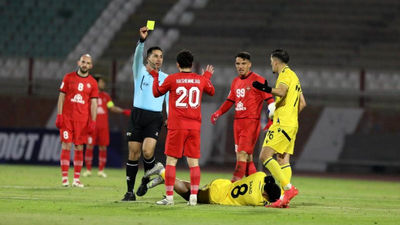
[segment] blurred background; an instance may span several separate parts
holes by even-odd
[[[60,144],[57,130],[54,125],[59,86],[64,75],[77,69],[76,62],[83,53],[90,53],[94,62],[93,74],[104,74],[107,78],[109,91],[116,105],[127,108],[132,106],[133,85],[132,76],[132,56],[139,38],[138,31],[149,19],[157,22],[146,43],[146,48],[158,44],[164,51],[164,64],[162,70],[168,73],[177,72],[175,61],[176,54],[185,47],[195,54],[195,71],[200,72],[208,63],[216,66],[212,80],[216,88],[216,96],[203,98],[202,156],[201,163],[203,168],[220,168],[233,171],[235,159],[233,139],[233,109],[219,119],[216,126],[211,125],[209,118],[224,100],[228,94],[231,82],[237,74],[234,65],[235,55],[241,51],[251,52],[253,70],[273,83],[277,77],[272,74],[269,62],[269,53],[276,48],[286,49],[290,55],[289,65],[298,74],[308,106],[300,115],[300,124],[292,165],[296,172],[385,175],[400,175],[400,1],[396,0],[317,0],[233,0],[227,1],[213,0],[0,0],[0,106],[0,164],[59,164]],[[124,135],[129,120],[123,116],[110,113],[111,142],[107,167],[122,167],[127,157],[127,145]],[[157,158],[162,160],[166,131],[164,127],[157,146]],[[255,149],[255,162],[260,150],[260,142]],[[259,141],[263,141],[265,133],[261,133]]]

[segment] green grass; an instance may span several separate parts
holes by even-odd
[[[290,209],[275,209],[246,206],[241,207],[212,205],[199,205],[195,207],[188,207],[181,197],[175,194],[175,206],[155,206],[155,201],[160,200],[164,191],[163,184],[151,190],[136,202],[119,202],[126,190],[125,177],[125,170],[107,169],[109,177],[105,179],[96,177],[82,178],[81,181],[87,186],[83,189],[61,187],[60,167],[21,166],[0,165],[0,224],[12,225],[57,224],[71,224],[75,225],[84,224],[141,224],[145,225],[162,224],[227,224],[231,225],[276,224],[380,224],[384,225],[393,224],[400,224],[400,184],[396,182],[386,182],[325,178],[293,177],[293,183],[299,188],[300,194],[292,201]],[[202,185],[216,178],[230,178],[231,174],[202,172]],[[187,179],[190,175],[185,171],[178,171],[177,177]],[[139,170],[136,187],[140,181],[143,172]]]

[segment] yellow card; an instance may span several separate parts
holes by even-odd
[[[150,30],[154,30],[155,22],[156,21],[148,20],[147,23],[146,27]]]

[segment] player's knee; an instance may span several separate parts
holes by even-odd
[[[153,157],[154,153],[154,150],[150,149],[143,149],[143,154],[144,158],[149,159],[152,157]]]

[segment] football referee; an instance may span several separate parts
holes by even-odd
[[[131,115],[130,128],[126,134],[128,142],[129,153],[128,160],[126,164],[126,169],[127,191],[122,201],[135,201],[136,197],[134,189],[140,155],[143,151],[143,162],[145,171],[154,168],[155,162],[154,151],[163,121],[162,110],[164,100],[168,101],[168,96],[155,98],[152,92],[153,77],[146,71],[145,65],[149,62],[155,65],[158,70],[160,84],[168,75],[160,70],[163,62],[163,53],[161,48],[156,46],[148,48],[145,63],[143,59],[144,43],[148,35],[148,27],[143,27],[139,29],[140,39],[137,44],[133,59],[133,71],[134,89],[133,106]],[[139,196],[145,195],[147,189],[146,185],[149,181],[149,178],[143,177],[142,182],[136,193]]]

